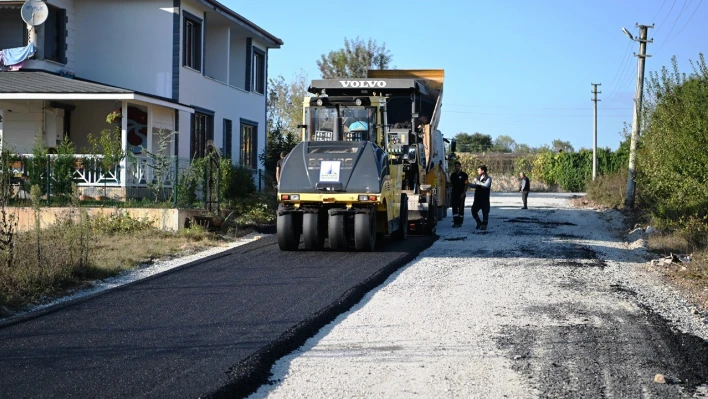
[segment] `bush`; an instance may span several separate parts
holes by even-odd
[[[600,205],[608,207],[620,207],[624,204],[626,192],[627,174],[627,170],[623,169],[613,174],[603,175],[599,175],[595,181],[590,181],[587,186],[587,199],[592,201]]]
[[[220,171],[221,169],[220,186],[220,196],[221,202],[231,207],[237,202],[236,200],[244,198],[248,196],[256,191],[256,186],[253,177],[253,171],[249,168],[233,165],[230,160],[225,158],[221,160]]]
[[[699,225],[708,221],[708,170],[706,166],[708,162],[708,119],[708,68],[701,54],[700,60],[694,67],[694,73],[688,76],[678,72],[675,57],[673,60],[674,72],[670,74],[666,68],[662,68],[661,75],[654,73],[649,80],[646,111],[647,128],[643,132],[640,150],[638,154],[637,183],[642,186],[641,203],[646,205],[656,219],[664,226],[677,229],[686,224]]]
[[[133,218],[129,213],[118,211],[110,215],[100,214],[91,219],[91,226],[94,231],[109,234],[127,234],[139,231],[154,229],[154,225],[155,221],[145,218]]]

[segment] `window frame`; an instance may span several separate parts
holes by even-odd
[[[252,72],[251,70],[252,80],[251,87],[253,92],[259,94],[265,94],[266,86],[266,52],[254,46],[252,49]]]
[[[214,113],[207,110],[195,109],[196,112],[191,116],[190,143],[190,159],[202,159],[206,154],[206,145],[209,140],[213,141],[214,135]],[[198,130],[203,126],[204,131],[202,132]],[[198,119],[203,119],[202,123],[199,123]]]
[[[257,160],[258,150],[258,124],[257,122],[241,118],[240,122],[239,137],[239,165],[254,170],[258,168]],[[244,142],[244,128],[251,128],[251,136],[246,145]],[[248,164],[243,160],[248,157]],[[247,144],[249,148],[244,148]]]
[[[232,155],[233,151],[232,147],[233,139],[233,124],[231,120],[224,118],[223,121],[223,137],[222,141],[223,145],[223,156],[229,160],[233,160]]]
[[[197,71],[201,72],[203,68],[203,20],[192,14],[186,11],[183,11],[182,36],[182,66]],[[189,23],[193,26],[189,31],[188,29]],[[190,33],[192,37],[190,41],[187,40]]]
[[[49,16],[44,25],[43,42],[44,40],[44,59],[66,65],[68,61],[66,56],[67,50],[67,38],[68,32],[67,28],[68,20],[66,9],[63,9],[50,4],[46,4],[49,10]],[[56,54],[48,54],[46,50],[53,47],[47,47],[48,39],[53,38],[53,45]],[[48,37],[49,30],[48,27],[52,26],[52,23],[55,23],[53,36]],[[52,22],[48,22],[51,18]]]

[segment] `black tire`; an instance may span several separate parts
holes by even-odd
[[[399,219],[399,229],[391,234],[393,239],[400,240],[406,240],[408,235],[408,211],[407,198],[405,195],[401,204],[401,209]]]
[[[371,252],[375,249],[376,239],[376,223],[375,212],[372,211],[370,214],[356,214],[354,220],[354,235],[355,247],[357,251]]]
[[[330,248],[333,250],[346,250],[348,247],[345,231],[345,220],[344,215],[340,214],[338,215],[330,215],[328,219],[328,232]]]
[[[293,214],[278,215],[276,224],[277,230],[277,235],[279,248],[283,251],[293,251],[298,249],[299,243],[299,228],[295,223],[297,219]]]
[[[324,245],[324,235],[321,227],[320,218],[320,214],[316,213],[307,213],[303,215],[303,240],[305,249],[310,250],[320,250]]]

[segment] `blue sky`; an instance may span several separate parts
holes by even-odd
[[[630,41],[620,30],[624,26],[637,38],[636,23],[656,26],[648,32],[654,42],[648,45],[647,73],[670,65],[670,58],[676,54],[681,71],[690,72],[689,59],[696,60],[701,52],[708,53],[708,1],[699,0],[531,1],[512,0],[488,1],[381,1],[361,0],[350,2],[311,0],[300,2],[288,0],[270,0],[266,2],[223,0],[224,4],[283,40],[285,46],[269,53],[269,77],[283,75],[288,81],[301,71],[310,79],[320,78],[316,62],[321,55],[343,47],[344,38],[373,38],[393,54],[392,66],[402,69],[445,69],[443,112],[440,127],[447,138],[461,132],[511,136],[517,142],[535,147],[551,143],[555,138],[570,142],[576,149],[592,147],[593,117],[592,83],[601,83],[598,107],[598,146],[617,149],[624,121],[631,124],[636,79],[638,43]]]

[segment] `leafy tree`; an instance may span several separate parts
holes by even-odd
[[[494,151],[506,153],[516,152],[517,144],[513,138],[507,135],[500,135],[494,140],[493,149]]]
[[[286,82],[282,75],[270,80],[267,101],[267,130],[266,145],[264,151],[259,154],[259,160],[266,170],[266,175],[274,178],[276,165],[282,151],[289,152],[299,143],[300,130],[296,127],[302,123],[302,105],[307,93],[307,77],[301,72],[294,77],[292,82]]]
[[[676,57],[672,58],[673,73],[663,66],[660,73],[651,73],[647,83],[647,94],[644,106],[644,117],[645,127],[638,155],[637,180],[641,187],[640,198],[660,223],[668,227],[678,227],[686,223],[695,226],[702,226],[701,234],[708,238],[708,168],[708,151],[708,90],[708,68],[702,53],[697,62],[691,62],[693,74],[679,73]]]
[[[532,153],[532,149],[529,145],[525,144],[517,144],[514,152],[518,153],[527,154]]]
[[[293,77],[292,82],[287,82],[282,75],[269,79],[267,103],[267,131],[280,130],[285,134],[298,134],[300,130],[296,127],[302,123],[302,108],[304,99],[307,95],[308,80],[306,75],[301,71]]]
[[[370,38],[367,42],[357,36],[354,40],[344,39],[344,48],[338,50],[330,51],[327,55],[322,54],[321,59],[317,61],[317,65],[321,73],[323,79],[338,78],[365,78],[369,69],[388,69],[392,56],[385,46],[385,43],[379,46],[376,41]]]
[[[559,139],[555,139],[554,141],[553,139],[551,146],[555,152],[563,152],[570,153],[574,152],[574,148],[569,141],[563,141]]]
[[[458,152],[482,152],[490,150],[493,146],[491,135],[486,135],[479,133],[470,134],[466,133],[460,133],[455,136],[457,143],[457,148]]]

